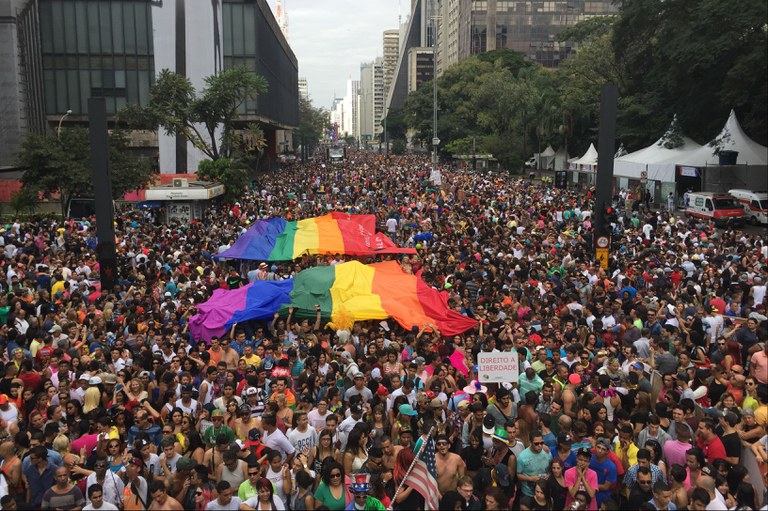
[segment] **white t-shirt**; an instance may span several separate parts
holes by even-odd
[[[274,504],[273,509],[276,511],[285,511],[285,506],[282,500],[277,495],[273,495],[272,499]],[[258,495],[245,501],[244,504],[248,506],[257,510],[261,509]]]
[[[265,431],[262,436],[262,444],[281,453],[282,457],[282,462],[285,462],[289,454],[296,452],[292,444],[285,435],[277,428],[272,434],[268,433]]]
[[[311,410],[307,415],[310,428],[321,429],[325,427],[326,423],[326,417],[331,413],[328,409],[325,415],[321,415],[319,411],[315,408],[316,409]]]
[[[225,506],[218,503],[218,499],[214,499],[206,505],[206,511],[238,511],[242,502],[238,496],[232,496],[230,503]]]
[[[308,427],[305,432],[301,432],[296,429],[289,430],[287,437],[289,441],[293,446],[296,452],[302,452],[305,446],[311,450],[314,446],[318,444],[318,432],[312,427]]]
[[[103,501],[101,507],[97,508],[93,507],[92,502],[86,505],[81,509],[84,511],[118,511],[118,508],[116,506],[105,501]]]

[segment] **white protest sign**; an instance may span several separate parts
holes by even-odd
[[[517,383],[519,378],[518,352],[504,352],[482,353],[478,354],[478,379],[481,383]]]

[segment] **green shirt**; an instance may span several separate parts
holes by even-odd
[[[315,492],[314,496],[317,500],[322,501],[323,505],[327,507],[332,511],[343,511],[346,506],[346,491],[343,491],[339,499],[334,498],[329,488],[322,481]]]
[[[203,440],[206,444],[213,445],[215,444],[217,436],[222,433],[227,435],[229,444],[233,443],[235,440],[235,436],[233,431],[229,426],[224,426],[217,428],[214,426],[209,426],[205,431],[203,435]]]

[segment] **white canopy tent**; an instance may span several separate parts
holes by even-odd
[[[569,160],[569,169],[574,170],[596,171],[597,169],[598,152],[594,146],[594,144],[590,144],[590,146],[586,153],[580,158]]]
[[[673,134],[677,131],[677,121],[674,117],[669,127],[662,137],[653,144],[637,151],[619,157],[614,160],[614,172],[616,176],[638,179],[642,178],[642,172],[647,172],[647,179],[665,182],[675,182],[675,167],[680,159],[702,147],[702,146],[684,135],[677,137]]]
[[[675,162],[676,164],[697,167],[716,166],[720,165],[717,151],[726,150],[738,152],[736,164],[740,165],[761,166],[768,166],[768,147],[763,146],[749,138],[742,129],[733,110],[731,110],[728,120],[718,136],[708,144],[700,147],[695,151],[681,156]]]

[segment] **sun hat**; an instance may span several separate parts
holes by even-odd
[[[473,380],[470,384],[464,387],[463,390],[466,394],[472,395],[478,392],[483,394],[487,394],[488,390],[486,386],[481,385],[478,380]]]
[[[491,438],[499,441],[509,445],[509,436],[505,428],[496,428],[494,432],[491,434]]]

